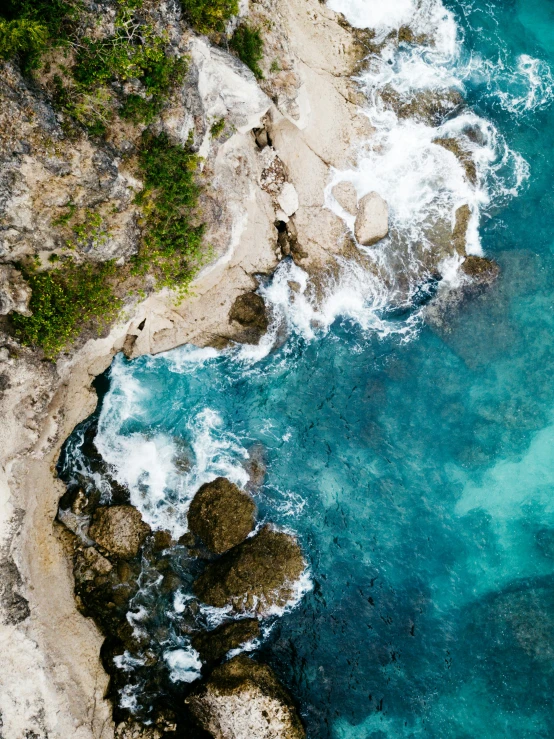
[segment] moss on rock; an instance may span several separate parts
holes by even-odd
[[[215,480],[201,486],[191,503],[188,513],[189,530],[196,536],[214,553],[221,554],[244,541],[255,525],[256,506],[250,495],[242,490],[225,478],[220,477]]]
[[[241,612],[254,610],[263,616],[274,606],[282,607],[292,598],[295,584],[306,566],[301,549],[296,540],[288,534],[274,530],[269,526],[265,526],[259,533],[223,555],[220,559],[209,564],[193,585],[194,592],[200,600],[212,606],[219,607],[232,606],[235,611]]]

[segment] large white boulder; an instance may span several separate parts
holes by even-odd
[[[366,246],[371,246],[387,236],[389,230],[388,219],[388,206],[385,200],[376,192],[370,192],[361,199],[358,205],[358,211],[355,223],[355,235],[359,244]]]

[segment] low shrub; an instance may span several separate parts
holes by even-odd
[[[157,277],[160,285],[175,286],[186,286],[196,272],[201,262],[201,250],[204,225],[196,223],[198,199],[201,188],[197,182],[198,157],[189,147],[171,143],[165,133],[155,135],[145,132],[138,161],[143,174],[144,188],[137,197],[137,202],[142,206],[145,220],[145,233],[142,245],[135,263],[135,271],[141,274],[151,270]]]
[[[235,51],[238,56],[252,71],[257,79],[263,79],[263,73],[258,64],[263,57],[263,40],[259,29],[250,27],[245,24],[238,26],[233,35],[230,42],[230,47]]]
[[[32,290],[30,303],[31,317],[13,313],[12,320],[17,338],[25,345],[43,348],[46,358],[53,359],[73,342],[88,323],[100,331],[110,323],[120,310],[121,302],[114,294],[112,279],[115,274],[115,265],[111,262],[100,264],[90,264],[78,265],[73,262],[66,262],[62,267],[40,271],[23,267],[21,269]]]
[[[181,0],[181,4],[183,11],[185,17],[195,29],[201,33],[208,33],[212,31],[223,31],[228,20],[234,15],[238,14],[238,0]]]
[[[7,60],[16,57],[20,58],[24,67],[30,69],[37,65],[40,54],[46,46],[48,38],[48,32],[45,25],[35,21],[23,18],[8,21],[0,19],[0,58]]]

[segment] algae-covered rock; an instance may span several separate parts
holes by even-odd
[[[194,497],[188,512],[188,521],[190,531],[201,539],[204,544],[214,553],[221,554],[244,541],[254,528],[256,507],[250,495],[239,488],[225,478],[220,477],[215,480],[201,486]]]
[[[93,516],[92,523],[89,530],[89,536],[103,548],[113,555],[125,559],[132,558],[137,555],[139,549],[146,537],[150,532],[150,527],[142,521],[140,512],[132,506],[125,505],[107,507],[103,506],[96,509]]]
[[[205,632],[195,635],[191,641],[193,648],[197,650],[204,663],[212,663],[221,660],[230,650],[235,649],[248,642],[258,638],[261,632],[258,620],[254,618],[247,618],[222,625],[209,632]]]
[[[259,533],[223,555],[220,559],[209,564],[193,585],[193,589],[198,598],[209,605],[217,607],[231,606],[238,612],[253,610],[262,615],[267,614],[273,606],[282,607],[293,597],[295,585],[306,566],[300,546],[292,536],[265,526]]]
[[[471,215],[471,211],[469,206],[466,204],[457,208],[455,215],[455,223],[452,235],[452,245],[457,253],[463,257],[465,254],[466,240],[467,232]]]
[[[268,666],[259,664],[244,655],[240,655],[215,669],[207,682],[194,693],[188,697],[186,701],[200,725],[216,739],[304,739],[305,733],[291,698]]]
[[[231,307],[229,314],[229,321],[235,321],[252,335],[252,340],[259,339],[266,332],[269,324],[265,304],[261,296],[253,292],[249,292],[238,296]]]
[[[498,264],[492,260],[482,257],[472,255],[467,257],[461,266],[461,270],[474,281],[482,285],[488,285],[495,281],[499,274],[500,268]]]
[[[405,97],[391,87],[385,87],[381,92],[381,97],[385,103],[391,107],[401,119],[416,119],[433,126],[437,126],[441,124],[446,116],[463,104],[463,98],[457,90],[450,89],[442,90],[427,90]]]
[[[355,235],[359,244],[367,246],[373,245],[387,236],[389,228],[388,225],[388,205],[378,193],[374,192],[370,192],[363,197],[359,202],[358,207],[358,211],[355,223]]]
[[[466,149],[463,146],[458,139],[452,138],[440,138],[432,140],[434,141],[432,142],[444,148],[453,153],[463,166],[467,177],[470,182],[475,185],[477,182],[477,171],[475,163],[470,152]]]

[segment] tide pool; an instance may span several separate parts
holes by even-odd
[[[467,0],[444,3],[458,32],[458,56],[452,64],[473,112],[495,129],[513,155],[488,164],[482,178],[484,196],[472,203],[479,211],[479,247],[502,266],[495,286],[452,310],[440,327],[426,324],[421,310],[396,318],[366,305],[376,320],[361,322],[359,315],[337,318],[325,329],[302,330],[301,321],[291,326],[287,342],[258,357],[238,349],[222,352],[185,346],[158,357],[116,358],[99,415],[96,446],[149,522],[178,536],[186,530],[187,504],[200,484],[221,474],[245,486],[249,459],[257,455],[268,465],[266,479],[256,498],[261,518],[297,534],[309,563],[309,579],[295,604],[270,623],[257,653],[272,666],[298,702],[309,739],[385,739],[425,737],[440,739],[554,737],[554,299],[554,196],[552,183],[554,16],[550,1]],[[83,424],[70,441],[61,467],[67,480],[86,464],[79,450]],[[408,22],[414,9],[408,0],[395,5],[398,22]],[[345,8],[363,26],[364,1],[350,0]],[[151,598],[144,602],[159,615],[176,604]],[[517,161],[526,163],[527,176],[515,187]],[[384,21],[367,0],[376,25]],[[452,201],[463,195],[454,182]]]

